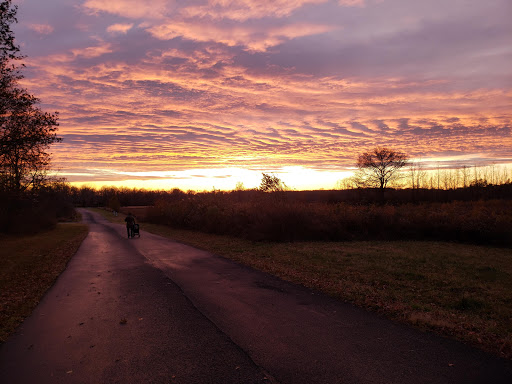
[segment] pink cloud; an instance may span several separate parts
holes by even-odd
[[[111,0],[107,1],[103,0],[88,0],[82,5],[85,9],[92,13],[104,12],[129,18],[145,18],[158,19],[164,17],[168,9],[172,8],[174,1],[164,0],[140,1],[142,0]]]
[[[206,17],[214,19],[230,19],[240,21],[245,21],[249,19],[257,19],[265,17],[275,17],[280,18],[288,16],[293,12],[305,5],[325,3],[328,0],[261,0],[257,1],[249,0],[208,0],[206,4],[195,6],[189,6],[184,8],[180,13],[186,17]]]
[[[30,24],[28,27],[32,30],[41,35],[50,35],[52,32],[53,34],[54,29],[51,25],[45,24]]]
[[[351,6],[364,7],[366,4],[366,0],[338,0],[339,4],[343,6]]]
[[[238,24],[228,26],[199,21],[198,22],[170,21],[155,26],[149,27],[148,30],[152,35],[161,40],[169,40],[178,37],[183,37],[190,40],[202,42],[216,42],[225,44],[230,47],[239,45],[246,47],[250,50],[257,51],[264,51],[268,48],[279,44],[287,40],[295,38],[323,33],[338,28],[326,25],[318,25],[306,23],[297,23],[264,28],[247,26],[248,25]]]
[[[113,24],[107,28],[107,31],[111,33],[119,33],[126,34],[133,26],[133,24]]]
[[[89,58],[87,59],[98,57],[104,55],[104,54],[112,52],[112,48],[110,44],[108,43],[103,43],[99,45],[84,48],[72,49],[71,52],[72,52],[74,56],[79,56],[85,58]]]

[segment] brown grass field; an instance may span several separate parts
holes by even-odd
[[[412,325],[426,331],[431,331],[460,340],[502,357],[512,359],[512,250],[509,248],[436,241],[357,241],[335,242],[301,242],[283,243],[252,241],[235,237],[216,235],[195,231],[173,229],[165,226],[142,222],[141,229],[164,236],[200,248],[327,294],[333,297],[382,314],[394,320]],[[116,218],[109,212],[98,209],[109,219],[122,223],[124,219],[123,214]],[[144,217],[144,208],[129,208],[133,214]]]
[[[75,223],[57,224],[55,229],[28,236],[12,236],[0,235],[0,343],[5,341],[9,334],[29,315],[39,302],[45,293],[53,284],[59,275],[65,268],[69,260],[75,253],[88,232],[87,226]]]

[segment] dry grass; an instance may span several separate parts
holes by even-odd
[[[185,195],[178,198],[157,201],[154,207],[148,208],[146,213],[147,221],[182,229],[196,230],[221,235],[235,236],[258,241],[336,241],[359,240],[424,240],[455,241],[486,245],[512,246],[512,204],[510,200],[469,201],[459,202],[413,204],[409,203],[387,205],[313,202],[303,202],[291,200],[287,194],[268,194],[262,192],[254,195],[252,199],[237,199],[237,194],[221,193],[205,193],[193,195]]]
[[[179,230],[143,222],[142,229],[203,249],[322,292],[342,300],[379,312],[393,319],[464,341],[500,356],[512,359],[512,252],[510,248],[504,248],[442,242],[410,241],[301,242],[287,243],[254,242],[234,237],[214,235],[195,231]],[[107,218],[114,216],[103,211]]]
[[[0,342],[4,342],[8,336],[32,311],[45,293],[53,284],[58,276],[65,268],[67,263],[76,251],[88,232],[87,226],[79,224],[59,224],[55,229],[30,236],[0,236]]]

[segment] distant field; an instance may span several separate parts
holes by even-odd
[[[501,356],[512,359],[512,250],[508,248],[482,246],[433,241],[364,241],[342,242],[301,242],[287,243],[255,242],[233,237],[208,234],[195,231],[178,230],[144,222],[140,228],[237,261],[288,280],[326,293],[332,296],[381,313],[393,319],[464,341]],[[107,217],[121,223],[125,217],[114,218],[110,212],[99,210]],[[136,210],[129,208],[136,215]]]
[[[75,253],[88,232],[87,225],[74,224],[58,224],[55,229],[30,236],[10,236],[0,235],[0,343],[5,341],[8,335],[31,313],[47,290],[51,287],[58,276],[65,268],[67,263]]]

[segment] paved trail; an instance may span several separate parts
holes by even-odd
[[[461,344],[395,324],[380,317],[207,253],[145,232],[139,238],[127,240],[124,226],[109,223],[96,214],[83,210],[84,221],[90,225],[90,234],[57,282],[14,336],[0,347],[0,383],[288,383],[292,384],[313,383],[512,383],[512,364],[490,356]]]

